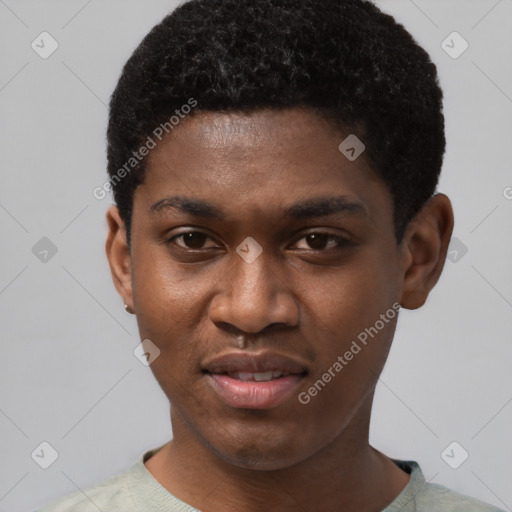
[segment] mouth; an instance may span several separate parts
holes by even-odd
[[[244,382],[266,382],[290,376],[292,374],[277,370],[272,370],[264,372],[227,372],[220,375],[225,375],[232,379]]]
[[[247,354],[238,352],[226,354],[206,363],[203,370],[212,388],[219,398],[227,404],[235,408],[254,409],[268,409],[276,407],[284,402],[292,396],[302,380],[309,373],[306,366],[290,357],[272,353]]]

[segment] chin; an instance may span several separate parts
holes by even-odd
[[[207,443],[216,455],[227,463],[243,469],[266,471],[284,469],[295,465],[311,456],[319,448],[313,445],[309,451],[307,448],[308,444],[306,439],[299,437],[297,432],[278,432],[267,431],[259,436],[248,433],[229,436],[227,432],[223,439]]]

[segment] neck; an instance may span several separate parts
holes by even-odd
[[[173,415],[173,427],[174,439],[146,462],[147,469],[174,496],[200,510],[215,512],[229,510],[243,510],[249,512],[264,510],[294,511],[298,509],[309,510],[375,512],[382,510],[393,501],[409,481],[409,476],[384,455],[368,444],[369,409],[361,408],[359,413],[339,436],[314,455],[292,466],[273,470],[257,470],[242,468],[228,462],[217,455],[194,435],[180,420],[179,415]],[[367,405],[371,410],[371,397]]]

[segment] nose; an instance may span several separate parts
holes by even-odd
[[[255,261],[249,263],[235,253],[235,264],[223,279],[218,283],[219,288],[210,304],[210,319],[219,327],[225,328],[228,323],[231,330],[242,331],[246,333],[257,333],[275,324],[281,326],[293,326],[297,324],[299,319],[299,310],[296,300],[282,275],[278,275],[278,270],[270,268],[270,262],[264,251]]]

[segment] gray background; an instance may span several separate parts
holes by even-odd
[[[0,316],[2,352],[0,363],[0,511],[31,510],[66,493],[85,488],[128,467],[144,451],[167,441],[171,436],[167,401],[148,369],[132,355],[139,341],[134,317],[126,314],[111,282],[104,253],[105,211],[111,200],[95,200],[91,191],[105,182],[105,150],[106,104],[125,61],[146,32],[177,4],[172,1],[0,0],[0,163],[0,218],[1,240],[0,277]],[[371,444],[393,457],[419,461],[427,478],[512,511],[511,463],[512,383],[511,361],[512,303],[511,173],[512,151],[512,1],[508,0],[388,0],[377,2],[406,26],[437,63],[444,94],[448,146],[440,189],[451,197],[456,215],[455,235],[460,241],[427,305],[417,312],[402,311],[392,353],[377,389],[371,429]],[[45,61],[30,46],[42,31],[49,31],[60,47]],[[49,442],[60,455],[45,471],[30,456],[43,440]],[[469,458],[455,470],[440,456],[454,440],[469,453]],[[455,30],[469,43],[469,48],[455,60],[440,45]],[[58,248],[42,262],[31,249],[44,236]],[[452,460],[460,460],[462,448],[447,449]]]

